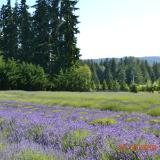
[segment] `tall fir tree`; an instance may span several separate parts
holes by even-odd
[[[33,56],[33,36],[31,27],[32,25],[32,21],[30,13],[28,12],[28,8],[29,8],[27,4],[26,5],[26,0],[21,0],[19,11],[19,17],[20,21],[19,28],[19,32],[20,48],[20,57],[21,61],[32,62]]]
[[[160,64],[156,63],[154,63],[153,66],[154,80],[154,81],[159,80],[160,80]]]
[[[12,34],[13,33],[14,40],[13,47],[13,56],[15,59],[19,59],[19,20],[18,5],[18,1],[16,0],[15,7],[13,9],[13,26],[14,26],[13,30]]]
[[[58,73],[61,69],[60,65],[59,64],[61,63],[60,56],[60,36],[59,32],[64,22],[60,20],[60,8],[61,0],[50,0],[49,11],[49,22],[50,30],[49,45],[50,61],[49,70],[50,74],[54,74]]]
[[[59,31],[60,39],[60,46],[58,52],[59,52],[60,60],[61,60],[60,67],[64,69],[69,68],[75,65],[78,61],[80,56],[79,52],[79,48],[76,47],[77,41],[76,34],[80,33],[77,27],[78,21],[78,17],[79,16],[75,15],[75,11],[79,8],[76,8],[77,0],[61,0],[60,9],[60,21],[62,21],[64,22],[61,27]]]
[[[12,57],[16,58],[15,57],[17,50],[17,26],[16,22],[14,18],[14,13],[11,7],[11,3],[10,0],[8,0],[6,5],[3,5],[1,9],[0,23],[1,39],[0,37],[1,49],[2,51],[5,59],[7,59]]]
[[[110,61],[110,67],[113,78],[113,80],[116,80],[116,78],[117,74],[116,76],[117,70],[117,64],[115,58],[112,58]]]
[[[34,5],[35,11],[33,17],[33,32],[34,36],[33,43],[33,51],[34,55],[33,62],[36,64],[38,64],[44,68],[48,71],[50,58],[49,47],[48,42],[49,44],[49,19],[48,6],[46,2],[46,0],[37,0],[36,3],[35,7]]]

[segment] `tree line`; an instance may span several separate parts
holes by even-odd
[[[156,63],[151,66],[148,62],[131,57],[126,57],[119,60],[115,59],[107,59],[98,64],[91,60],[83,61],[85,60],[80,60],[80,51],[77,45],[77,39],[76,35],[79,33],[78,24],[78,17],[76,14],[78,0],[36,0],[35,5],[30,7],[26,4],[26,0],[21,0],[19,4],[16,0],[15,6],[11,6],[11,1],[7,0],[7,3],[2,6],[0,10],[0,85],[0,89],[44,90],[57,90],[80,91],[106,91],[110,90],[115,91],[132,91],[137,92],[138,90],[147,91],[160,90],[160,64]],[[28,11],[33,8],[33,12]]]
[[[107,58],[103,62],[102,59],[100,63],[95,62],[92,60],[86,60],[81,63],[86,64],[90,67],[92,74],[92,79],[94,83],[94,88],[97,90],[106,90],[119,91],[119,90],[126,91],[133,91],[137,92],[138,90],[143,91],[147,91],[160,90],[160,63],[154,63],[153,65],[149,64],[147,60],[141,60],[137,58],[131,57],[126,57],[118,59],[112,58],[111,59]]]

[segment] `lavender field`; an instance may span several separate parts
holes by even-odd
[[[160,116],[152,116],[138,112],[133,112],[119,111],[115,112],[107,110],[102,110],[90,108],[70,107],[69,106],[61,107],[58,105],[45,105],[28,102],[5,100],[0,100],[0,159],[3,160],[74,160],[129,160],[136,160],[140,159],[145,160],[156,159],[156,160],[160,159]]]

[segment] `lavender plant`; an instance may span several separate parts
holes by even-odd
[[[38,105],[30,103],[23,103],[19,104],[11,101],[4,101],[0,103],[0,154],[2,160],[14,160],[12,159],[21,160],[57,160],[61,159],[68,160],[118,160],[122,159],[127,160],[133,159],[137,160],[156,159],[160,158],[159,147],[160,149],[160,123],[159,125],[160,117],[153,117],[145,114],[135,113],[128,114],[127,112],[120,112],[104,111],[93,109],[80,108],[66,107]],[[147,149],[143,146],[149,147]],[[124,148],[121,148],[122,144]]]

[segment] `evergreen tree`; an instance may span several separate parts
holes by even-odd
[[[102,87],[103,91],[107,90],[108,89],[105,79],[102,84]]]
[[[12,31],[14,39],[13,48],[13,58],[18,59],[19,59],[19,46],[18,48],[19,42],[19,15],[18,11],[19,13],[18,8],[18,4],[17,0],[16,0],[15,7],[13,9],[13,27]]]
[[[6,5],[3,5],[1,9],[0,28],[1,35],[0,39],[1,49],[3,53],[5,59],[7,59],[11,57],[15,57],[17,50],[17,30],[16,21],[14,21],[14,15],[15,15],[12,10],[11,5],[11,4],[10,0],[8,0]]]
[[[76,8],[77,0],[61,0],[60,9],[60,22],[64,21],[64,23],[62,23],[62,25],[59,31],[59,35],[60,45],[58,49],[59,54],[57,54],[61,57],[59,57],[60,61],[59,66],[64,69],[69,68],[75,65],[78,61],[80,56],[79,51],[79,50],[76,45],[77,41],[76,34],[80,33],[77,27],[78,21],[78,16],[75,15],[75,11],[79,8]]]
[[[153,66],[154,80],[155,81],[160,79],[160,64],[156,63],[154,63]]]
[[[135,67],[135,82],[138,84],[143,84],[144,82],[144,78],[142,72],[142,71],[139,64],[136,64]]]
[[[61,0],[51,0],[50,3],[49,7],[48,5],[49,13],[49,22],[50,30],[49,45],[50,61],[49,70],[50,74],[55,74],[59,73],[62,67],[60,65],[61,61],[60,56],[60,43],[61,45],[60,32],[62,26],[63,28],[64,20],[63,22],[60,18],[60,4]]]
[[[146,65],[147,61],[145,62],[146,61],[142,61],[141,63],[141,67],[140,65],[143,76],[143,82],[146,83],[148,79],[149,81],[150,79],[150,78]]]
[[[26,0],[21,0],[21,2],[19,10],[19,18],[20,22],[19,26],[19,30],[20,34],[19,32],[20,45],[19,43],[20,47],[20,58],[22,61],[31,62],[32,62],[33,56],[33,37],[31,28],[32,24],[30,12],[29,14],[28,9],[29,8],[26,3]]]
[[[112,74],[113,80],[116,80],[116,78],[117,74],[116,76],[117,70],[117,66],[115,58],[112,58],[110,61],[110,69]]]
[[[120,84],[122,84],[126,83],[126,73],[124,65],[120,65],[118,68],[117,73],[117,79]]]
[[[50,56],[49,49],[49,44],[48,46],[49,40],[49,21],[48,6],[45,0],[37,0],[36,3],[35,7],[34,5],[35,11],[33,17],[33,27],[34,39],[33,43],[34,49],[33,51],[34,55],[33,61],[35,64],[39,64],[41,66],[46,70],[48,71],[49,67]]]

